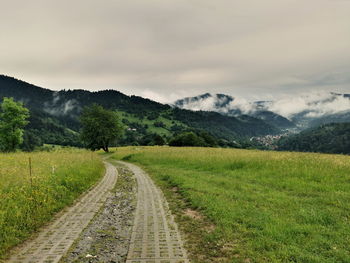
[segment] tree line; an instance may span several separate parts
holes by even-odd
[[[283,137],[279,140],[278,145],[278,150],[289,151],[310,152],[333,153],[346,154],[350,154],[350,123],[330,123],[314,128],[309,129],[295,135]]]
[[[20,102],[16,102],[13,98],[7,98],[5,97],[0,106],[0,151],[5,152],[15,152],[21,145],[23,150],[33,150],[35,146],[42,144],[39,138],[35,136],[32,132],[26,132],[24,128],[29,124],[30,111]],[[82,126],[80,138],[86,148],[93,150],[98,150],[102,149],[107,152],[109,151],[109,146],[115,142],[123,134],[123,126],[120,121],[118,115],[115,111],[107,110],[96,104],[89,107],[85,107],[81,115],[80,120]]]
[[[110,145],[116,146],[118,139],[120,140],[125,131],[125,127],[116,111],[108,110],[97,104],[93,104],[90,106],[86,106],[83,110],[79,118],[81,126],[79,138],[83,146],[93,151],[101,149],[108,153]],[[5,97],[2,102],[0,108],[0,151],[5,152],[13,152],[20,148],[23,150],[30,151],[34,150],[36,146],[41,146],[42,142],[38,136],[32,131],[24,129],[29,124],[30,112],[21,102],[17,102],[12,98]],[[142,139],[141,143],[144,145],[163,145],[168,143],[171,146],[191,146],[214,147],[220,144],[218,140],[205,131],[197,130],[181,130],[172,137],[167,140],[158,134],[146,134]],[[53,125],[53,129],[57,128]]]

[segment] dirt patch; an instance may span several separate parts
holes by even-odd
[[[205,224],[205,217],[199,212],[190,208],[188,208],[184,210],[184,215],[187,216],[193,220],[194,220],[198,221],[203,222],[203,228],[206,232],[210,233],[214,231],[216,227],[215,226],[214,224],[211,224],[207,222]]]
[[[188,216],[193,219],[198,220],[202,220],[203,218],[203,216],[197,211],[193,210],[189,208],[187,208],[184,212],[185,215]]]
[[[108,198],[103,209],[98,214],[84,231],[61,262],[63,263],[98,262],[108,262],[110,263],[125,262],[127,256],[136,206],[136,197],[137,187],[136,182],[132,174],[126,169],[122,167],[118,167],[119,174],[115,189],[113,189],[113,196]]]
[[[171,190],[176,193],[179,192],[179,188],[177,187],[173,187]]]
[[[173,212],[176,220],[181,231],[186,240],[185,245],[191,263],[232,263],[231,251],[226,251],[222,249],[223,245],[220,239],[216,238],[215,234],[216,227],[211,220],[199,211],[192,208],[191,203],[183,194],[179,187],[172,185],[168,182],[156,177],[153,177],[158,185],[163,191],[169,204],[170,208]]]

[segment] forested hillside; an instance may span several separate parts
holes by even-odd
[[[117,110],[126,128],[125,135],[120,143],[125,145],[130,144],[139,144],[144,145],[151,144],[156,135],[160,136],[166,140],[175,134],[185,131],[206,131],[224,144],[228,144],[242,140],[252,136],[260,136],[279,133],[278,129],[257,118],[245,116],[237,117],[224,116],[213,112],[195,112],[171,107],[151,100],[136,96],[129,96],[114,90],[109,90],[94,92],[83,90],[71,90],[53,91],[39,87],[11,77],[0,75],[0,100],[4,97],[12,97],[16,100],[24,103],[31,111],[30,124],[26,127],[25,143],[35,142],[39,144],[44,143],[67,145],[80,145],[79,134],[80,127],[79,118],[82,109],[86,106],[96,103],[108,109]]]
[[[287,137],[283,137],[278,143],[278,149],[282,150],[310,152],[338,153],[346,154],[350,154],[350,123],[335,123],[331,124],[323,125],[317,128],[311,129],[304,131],[299,134]]]

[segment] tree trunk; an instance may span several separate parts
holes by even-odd
[[[103,150],[108,153],[109,151],[108,144],[104,144],[103,146]]]

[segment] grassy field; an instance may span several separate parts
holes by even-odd
[[[64,207],[72,203],[79,195],[90,187],[100,179],[103,173],[104,167],[100,157],[87,151],[71,149],[50,152],[0,154],[0,259],[7,252],[9,248],[19,243],[25,239],[39,227],[52,218],[53,215]],[[32,166],[32,176],[30,176],[29,165],[29,157],[31,158]]]
[[[188,225],[186,231],[197,238],[197,245],[192,246],[193,262],[350,262],[350,156],[301,153],[275,152],[267,152],[252,150],[197,148],[145,147],[126,147],[115,150],[114,158],[122,159],[139,164],[145,168],[157,182],[185,200],[183,209],[190,207],[204,216],[209,224],[208,231],[195,230],[201,225],[194,222]],[[197,218],[200,222],[200,216],[194,216],[193,222]]]

